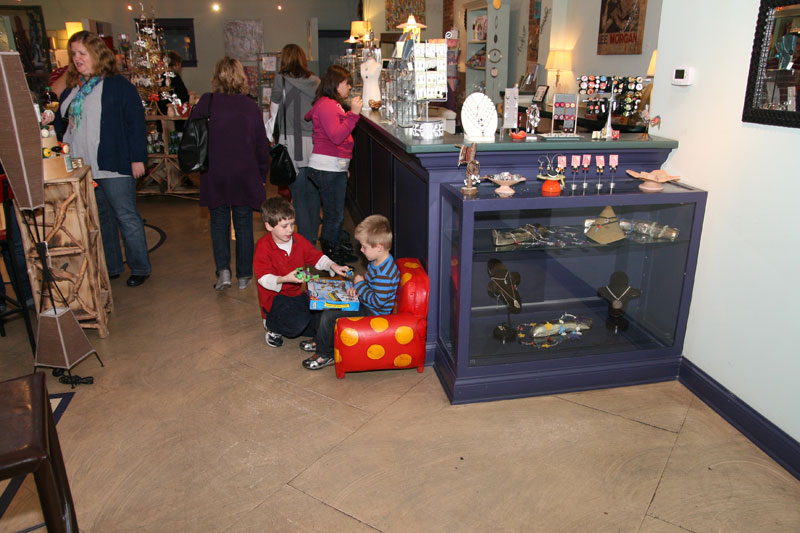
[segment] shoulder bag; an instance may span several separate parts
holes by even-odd
[[[275,144],[270,150],[271,163],[270,164],[270,183],[277,186],[286,186],[292,184],[296,178],[296,171],[292,159],[286,146],[280,143],[280,130],[276,121],[274,138]],[[282,106],[284,135],[287,131],[286,124],[286,104],[285,77],[284,77],[283,97]],[[295,142],[302,141],[295,136]]]
[[[184,172],[205,172],[208,168],[209,138],[209,125],[211,118],[211,106],[213,98],[213,93],[210,93],[208,104],[208,108],[207,117],[197,118],[188,120],[184,127],[183,133],[178,152],[178,161],[180,169]]]

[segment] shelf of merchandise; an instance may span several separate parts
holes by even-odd
[[[495,8],[492,1],[481,1],[471,3],[466,6],[466,30],[471,37],[474,23],[478,17],[485,16],[487,20],[487,32],[486,39],[468,39],[466,43],[466,52],[465,57],[467,61],[483,47],[487,55],[485,67],[473,67],[466,64],[466,96],[475,91],[475,87],[484,84],[485,92],[496,104],[502,102],[500,92],[507,87],[508,75],[508,43],[510,8],[508,2],[503,2],[500,8]],[[500,59],[496,62],[489,61],[488,52],[496,48],[500,53]]]
[[[440,239],[438,269],[438,321],[435,352],[435,369],[452,403],[465,403],[636,384],[676,379],[683,348],[707,193],[685,184],[667,184],[662,194],[642,194],[636,182],[620,182],[612,195],[607,188],[601,193],[565,192],[554,198],[541,196],[541,183],[531,181],[517,186],[513,198],[497,198],[494,185],[481,184],[477,198],[464,198],[458,185],[443,185],[440,190]],[[673,240],[631,232],[611,244],[598,244],[585,235],[586,220],[595,218],[608,205],[620,219],[653,222],[678,229],[679,235]],[[490,267],[501,261],[517,289],[519,307],[509,306],[493,284]],[[624,273],[635,298],[628,299],[620,310],[600,296],[618,271]],[[536,224],[545,237],[498,247],[492,231],[503,233],[528,224]],[[559,319],[571,320],[574,315],[592,324],[578,335],[559,334]],[[553,333],[548,339],[530,337],[530,323],[551,324]],[[509,340],[501,341],[498,328],[512,332]]]
[[[169,153],[170,132],[175,130],[175,123],[185,121],[186,117],[171,117],[164,115],[147,115],[145,120],[149,123],[159,123],[161,128],[161,140],[164,152],[149,153],[145,175],[137,180],[137,194],[144,195],[157,195],[161,194],[196,197],[199,191],[192,178],[199,181],[199,175],[194,176],[190,173],[183,172],[179,167],[177,153]]]

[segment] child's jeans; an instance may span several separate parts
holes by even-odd
[[[278,293],[274,298],[270,312],[265,312],[267,329],[271,332],[277,333],[290,338],[301,336],[313,336],[316,332],[319,312],[312,312],[309,307],[308,294],[304,292],[296,296],[286,296]]]
[[[366,306],[362,304],[359,310],[355,311],[347,311],[331,309],[322,311],[314,341],[316,344],[316,354],[325,357],[332,357],[334,353],[334,332],[337,319],[343,317],[368,316],[373,316],[376,314]]]

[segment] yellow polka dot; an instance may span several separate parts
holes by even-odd
[[[343,344],[347,346],[353,346],[358,342],[359,338],[358,333],[355,329],[351,328],[344,328],[340,334],[340,338]]]
[[[385,331],[388,327],[388,322],[385,318],[379,317],[370,319],[370,326],[374,331],[379,333]]]
[[[362,320],[365,317],[361,316],[357,316],[359,317],[347,317],[347,321],[348,320],[355,322]]]
[[[410,365],[412,361],[412,357],[408,354],[401,354],[394,358],[394,367],[406,367]]]
[[[395,332],[395,337],[398,343],[405,345],[409,343],[413,339],[414,335],[412,328],[406,326],[402,326],[397,328]]]
[[[341,363],[342,360],[340,352],[338,349],[334,349],[334,359],[336,363]]]
[[[456,258],[452,258],[451,261],[451,266],[457,266],[458,264],[458,259]]]
[[[371,345],[367,350],[367,356],[371,359],[375,360],[380,359],[385,356],[385,349],[380,345]]]
[[[408,281],[412,279],[412,277],[413,277],[411,273],[406,272],[401,276],[400,285],[401,286],[405,285]]]
[[[415,262],[405,262],[403,266],[407,267],[408,268],[420,268],[421,266],[419,263]]]

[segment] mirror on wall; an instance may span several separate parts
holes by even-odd
[[[800,0],[761,0],[754,41],[742,120],[749,122],[799,128],[800,126],[800,52]]]

